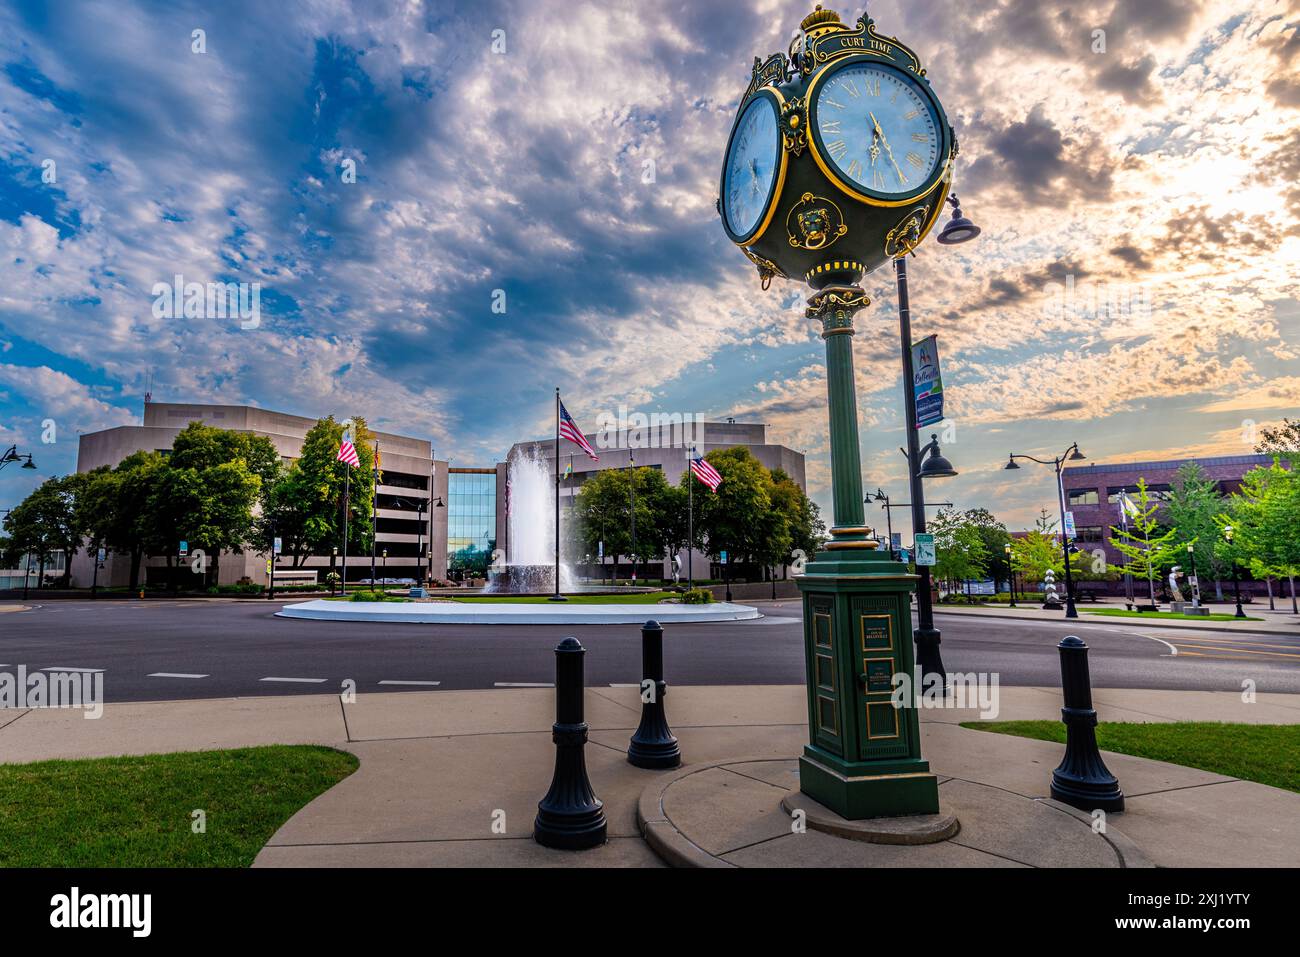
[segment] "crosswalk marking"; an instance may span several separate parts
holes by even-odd
[[[265,682],[298,683],[323,683],[328,679],[322,678],[288,677],[263,677],[258,680]]]
[[[554,683],[550,682],[494,682],[494,687],[505,688],[549,688],[554,687]]]
[[[438,681],[412,680],[380,680],[377,684],[382,685],[420,686],[438,686],[442,683]]]
[[[201,679],[211,676],[207,674],[183,673],[172,673],[161,672],[148,674],[147,677],[185,679]]]

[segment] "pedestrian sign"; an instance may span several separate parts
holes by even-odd
[[[934,566],[936,562],[936,552],[934,535],[923,533],[914,535],[914,543],[916,551],[916,564],[922,566]]]
[[[180,556],[185,557],[188,553],[188,543],[185,539],[179,542],[179,552]]]

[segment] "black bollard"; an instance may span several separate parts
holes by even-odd
[[[583,658],[585,651],[575,637],[567,637],[556,647],[556,721],[553,726],[553,740],[556,746],[556,758],[553,777],[548,794],[539,802],[533,837],[542,846],[572,850],[591,848],[606,843],[607,824],[602,803],[594,794],[585,767],[584,749],[588,736],[588,726],[584,719],[584,679]]]
[[[1100,809],[1110,812],[1124,811],[1124,798],[1118,781],[1105,765],[1096,742],[1097,714],[1092,705],[1086,643],[1076,636],[1068,636],[1059,643],[1063,696],[1062,720],[1067,730],[1066,752],[1062,761],[1053,773],[1050,790],[1051,798],[1086,811]]]
[[[649,620],[642,628],[642,649],[643,669],[642,696],[643,707],[639,726],[631,739],[628,751],[628,762],[635,766],[648,769],[677,768],[681,763],[681,754],[677,739],[672,734],[667,722],[663,698],[666,692],[663,661],[663,629],[655,620]],[[646,700],[646,690],[651,691],[650,700]],[[653,682],[653,689],[647,688],[647,682]]]

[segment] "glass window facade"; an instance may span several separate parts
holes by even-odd
[[[496,547],[496,471],[471,472],[451,470],[448,475],[448,575],[454,579],[485,576],[493,551]]]
[[[1094,488],[1090,489],[1073,489],[1067,492],[1069,505],[1074,506],[1095,505],[1099,504],[1099,495],[1097,489]]]

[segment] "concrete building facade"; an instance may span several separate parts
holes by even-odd
[[[434,461],[432,444],[427,440],[385,432],[375,432],[382,458],[382,479],[376,490],[376,577],[411,578],[446,578],[448,477],[446,463]],[[121,426],[80,436],[77,469],[83,473],[101,466],[113,467],[136,450],[170,454],[175,437],[191,422],[268,437],[287,466],[299,456],[305,435],[318,420],[249,406],[237,406],[146,402],[141,426]],[[223,555],[218,567],[219,583],[227,584],[245,580],[263,584],[267,583],[266,555],[247,551],[241,555]],[[275,563],[281,581],[288,581],[287,572],[311,571],[319,579],[333,567],[341,572],[341,541],[338,555],[313,555],[295,570],[288,555]],[[109,554],[97,580],[101,586],[125,586],[129,579],[129,557]],[[91,584],[94,558],[83,549],[73,558],[73,585],[83,587]],[[347,576],[349,581],[371,578],[371,555],[356,553],[355,542],[348,559]],[[166,574],[167,558],[157,556],[145,559],[141,580]],[[386,565],[378,556],[387,549]]]
[[[581,486],[596,473],[609,469],[625,469],[631,466],[659,469],[669,484],[676,485],[687,470],[692,446],[701,457],[712,450],[745,447],[769,470],[782,469],[806,492],[804,454],[769,440],[765,423],[707,422],[702,420],[649,425],[642,428],[610,428],[583,434],[599,455],[598,461],[592,461],[580,447],[566,439],[560,439],[560,487],[561,537],[572,526],[569,517]],[[531,452],[554,464],[555,460],[555,438],[515,443],[503,463],[497,465],[497,544],[509,561],[511,554],[508,509],[509,463],[514,456]],[[709,558],[695,550],[690,560],[696,577],[707,577],[710,569]],[[664,577],[671,577],[671,559],[665,558],[662,564]],[[686,573],[687,554],[684,550],[679,557],[684,578]],[[582,565],[583,556],[566,556],[573,564]],[[642,574],[658,572],[658,566],[648,570],[643,564]]]
[[[1253,469],[1272,464],[1271,455],[1243,455],[1065,467],[1061,473],[1066,509],[1074,513],[1077,545],[1086,550],[1103,548],[1108,563],[1121,564],[1127,559],[1114,547],[1111,527],[1121,527],[1120,494],[1126,491],[1132,499],[1136,496],[1138,479],[1144,479],[1152,501],[1164,501],[1176,481],[1179,469],[1190,462],[1197,463],[1208,478],[1215,481],[1225,496],[1240,489],[1242,476]],[[1248,573],[1242,569],[1243,582]]]

